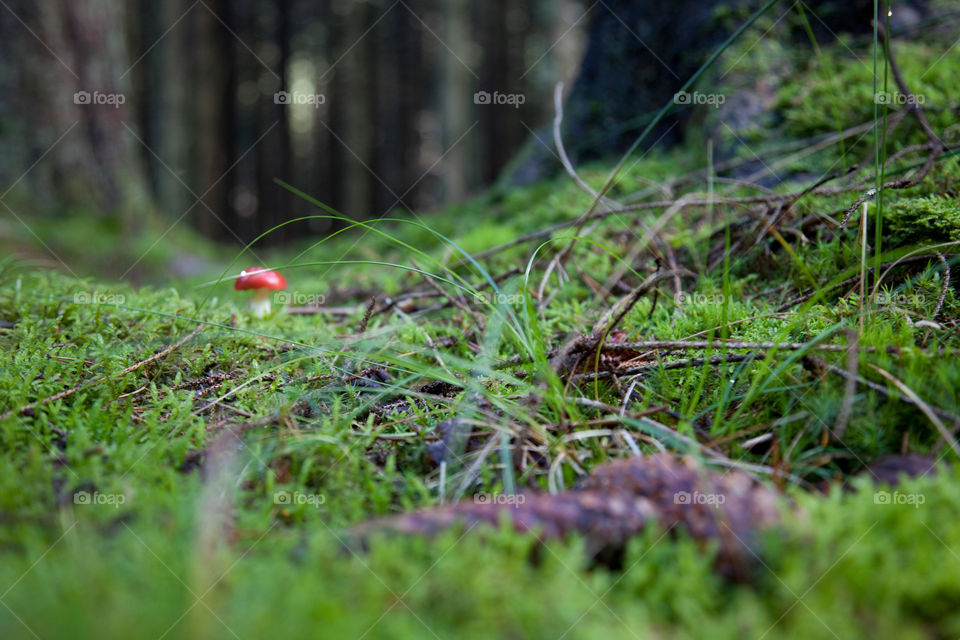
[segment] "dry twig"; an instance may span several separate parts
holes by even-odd
[[[71,388],[57,393],[32,403],[23,406],[18,409],[12,409],[0,415],[0,421],[15,415],[20,415],[31,412],[37,407],[69,397],[81,391],[102,383],[110,378],[106,376],[102,376],[91,380],[82,382]],[[200,333],[205,326],[200,323],[195,329],[183,338],[146,359],[128,367],[114,376],[119,378],[165,357]]]

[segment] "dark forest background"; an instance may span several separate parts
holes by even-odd
[[[248,240],[281,221],[313,212],[307,204],[275,185],[279,177],[353,217],[375,217],[398,207],[429,211],[443,203],[461,199],[491,183],[533,131],[552,117],[552,84],[574,75],[583,44],[586,7],[574,0],[381,0],[341,2],[298,0],[127,0],[9,0],[0,11],[0,37],[5,57],[0,84],[5,99],[0,116],[0,132],[5,148],[0,169],[5,184],[12,184],[30,165],[37,164],[16,187],[31,194],[28,214],[54,215],[71,208],[116,217],[135,229],[139,212],[153,211],[174,221],[181,216],[208,237],[225,241]],[[477,91],[522,96],[523,104],[475,104]],[[289,226],[269,238],[278,243],[303,233],[325,231],[323,220],[304,227]],[[123,104],[75,104],[77,91],[101,96],[122,95]],[[290,96],[287,105],[274,97],[283,90]]]
[[[426,212],[477,193],[505,175],[509,184],[534,181],[559,169],[550,131],[555,83],[566,82],[565,145],[575,163],[614,156],[626,149],[655,113],[758,3],[745,0],[378,0],[3,0],[0,10],[0,94],[0,180],[0,213],[20,219],[67,217],[106,221],[133,237],[150,221],[185,222],[208,238],[228,243],[247,242],[275,225],[317,210],[275,183],[280,178],[354,219],[378,217],[400,208]],[[870,0],[811,0],[819,38],[848,30],[868,31],[873,10]],[[265,240],[274,244],[330,230],[330,221],[314,220],[283,227]],[[669,115],[646,142],[664,147],[683,140],[683,115]]]

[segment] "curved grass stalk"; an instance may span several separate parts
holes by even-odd
[[[353,221],[348,218],[338,211],[296,188],[276,178],[277,184],[331,214],[331,217],[352,225],[361,226],[385,237],[405,248],[436,264],[469,287],[473,286],[461,276],[432,256],[388,234],[381,232],[365,222]],[[417,221],[381,217],[380,221],[387,221],[410,225],[424,230],[432,234],[444,243],[453,248],[474,267],[495,292],[502,295],[502,290],[490,274],[471,254],[460,247],[456,242],[428,226]],[[519,319],[513,311],[508,308],[507,313],[516,322],[519,329]],[[323,242],[323,240],[300,253],[295,259]]]

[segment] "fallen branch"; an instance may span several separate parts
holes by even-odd
[[[627,295],[620,299],[614,306],[607,310],[595,324],[590,335],[578,334],[569,339],[558,351],[552,362],[555,371],[560,375],[570,364],[570,356],[575,355],[589,349],[588,345],[592,344],[594,349],[618,324],[628,312],[632,309],[642,296],[654,289],[655,285],[662,280],[678,275],[693,275],[688,271],[684,269],[679,271],[658,272],[650,276]]]
[[[640,365],[612,370],[585,373],[573,375],[571,380],[575,382],[588,381],[607,378],[617,375],[622,376],[635,375],[654,370],[670,370],[682,368],[701,366],[706,364],[713,365],[741,362],[748,360],[761,360],[765,358],[765,354],[741,354],[739,355],[715,356],[708,359],[704,358],[695,358],[679,360],[664,363],[660,362],[647,363]]]
[[[666,351],[675,350],[720,349],[747,350],[761,349],[766,350],[783,350],[794,351],[808,349],[821,351],[844,352],[848,350],[848,345],[771,342],[716,341],[646,341],[607,343],[601,347],[604,352],[632,351],[641,350],[662,350]],[[864,352],[884,351],[891,354],[900,353],[902,347],[894,346],[881,347],[866,346],[858,348]]]
[[[773,342],[721,341],[695,341],[689,340],[669,341],[657,340],[626,342],[605,342],[601,345],[599,339],[583,336],[583,340],[567,355],[572,355],[580,351],[591,351],[599,348],[602,353],[617,353],[643,351],[673,351],[710,349],[719,350],[773,350],[796,351],[807,349],[812,351],[835,352],[847,352],[847,345]],[[899,355],[904,348],[897,346],[859,346],[857,351],[866,353],[883,352],[893,355]],[[515,356],[496,364],[499,367],[523,364],[531,359],[526,356]],[[920,352],[939,355],[960,355],[960,353],[944,350],[934,352],[922,351]],[[555,349],[546,354],[552,358],[559,351]]]

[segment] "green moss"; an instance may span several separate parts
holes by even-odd
[[[879,93],[874,94],[872,78],[872,55],[867,47],[859,47],[855,52],[834,47],[826,49],[820,57],[809,57],[795,69],[790,82],[783,85],[779,95],[778,109],[783,115],[785,132],[789,137],[805,138],[850,128],[873,120],[877,103],[892,112],[904,109],[907,96],[901,93],[891,74],[886,81],[887,91],[883,90],[884,82],[881,76]],[[935,130],[943,131],[955,122],[952,111],[955,101],[955,84],[951,70],[960,64],[960,52],[952,49],[946,51],[938,44],[895,40],[893,44],[896,57],[911,92],[923,107]],[[914,121],[908,117],[890,138],[891,148],[907,143],[922,142],[926,139]]]
[[[890,231],[902,242],[925,242],[960,241],[960,204],[956,199],[936,196],[926,196],[900,200],[885,210],[884,217],[884,224],[889,226]]]

